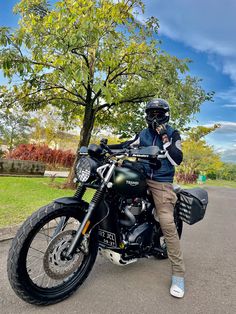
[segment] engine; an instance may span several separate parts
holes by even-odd
[[[139,216],[146,211],[147,207],[147,202],[145,201],[141,198],[135,198],[133,199],[123,199],[121,200],[120,209],[120,216],[121,214],[120,224],[123,226],[131,227],[132,226],[139,220]]]
[[[121,201],[120,212],[121,216],[120,220],[120,224],[122,229],[123,239],[126,244],[136,249],[148,247],[150,244],[152,233],[153,228],[152,224],[145,219],[148,211],[151,205],[148,201],[141,198],[135,198],[133,199],[126,199]]]
[[[119,265],[126,265],[137,261],[137,257],[148,256],[153,245],[154,227],[155,225],[150,217],[152,215],[153,207],[153,203],[148,201],[149,200],[145,198],[136,197],[132,198],[123,198],[118,201],[119,207],[118,215],[120,236],[120,243],[119,247],[123,249],[125,248],[125,252],[128,252],[128,255],[112,250],[114,249],[104,248],[100,247],[99,250],[102,255],[107,258],[113,263]],[[106,227],[103,228],[106,230]]]

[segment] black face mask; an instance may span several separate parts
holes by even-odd
[[[157,119],[153,119],[151,123],[148,124],[148,126],[154,130],[156,130],[159,125],[161,125],[155,120]]]

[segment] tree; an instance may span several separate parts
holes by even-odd
[[[187,70],[187,60],[180,60],[175,57],[171,57],[160,50],[159,43],[154,37],[158,28],[158,22],[156,18],[151,18],[142,23],[137,22],[135,11],[145,9],[141,0],[121,0],[115,2],[111,0],[77,0],[57,1],[54,6],[50,6],[45,0],[22,0],[15,8],[15,12],[20,15],[19,28],[13,31],[5,27],[0,28],[0,42],[2,46],[0,53],[0,65],[7,77],[11,78],[18,74],[22,80],[19,85],[14,84],[8,95],[14,92],[15,100],[22,102],[25,109],[39,109],[49,103],[58,107],[64,112],[64,116],[69,119],[75,115],[83,115],[80,139],[80,145],[88,145],[96,118],[100,119],[102,123],[109,121],[114,122],[113,117],[125,113],[135,112],[142,102],[159,95],[168,99],[173,106],[173,116],[186,122],[191,114],[199,110],[200,103],[211,97],[198,86],[198,80],[190,77],[180,78],[179,73],[184,74]],[[178,114],[181,107],[181,116]],[[9,99],[9,105],[13,104]]]
[[[203,173],[211,176],[222,168],[223,163],[221,161],[219,155],[215,153],[213,147],[207,144],[204,138],[207,134],[211,133],[219,127],[219,125],[215,125],[212,127],[207,127],[201,126],[195,127],[191,129],[187,132],[187,137],[184,141],[182,145],[183,153],[184,158],[182,164],[178,167],[177,172],[177,180],[185,182],[187,178],[191,180],[191,176],[196,179],[198,174]]]
[[[14,106],[10,109],[0,109],[0,144],[5,144],[10,151],[17,145],[21,143],[27,143],[30,132],[31,126],[30,119],[30,115],[22,110],[19,106]]]
[[[53,146],[58,149],[60,145],[64,145],[63,149],[68,148],[68,149],[73,147],[68,147],[68,145],[74,146],[73,139],[76,138],[78,143],[78,136],[68,134],[68,132],[73,129],[76,125],[72,123],[68,124],[63,121],[61,111],[56,108],[51,106],[48,106],[44,108],[33,113],[31,121],[32,125],[32,130],[31,137],[32,141],[39,144],[44,142],[46,145]]]
[[[227,180],[236,180],[236,164],[232,163],[223,163],[223,167],[214,173],[215,177],[214,178],[222,179]]]
[[[193,141],[197,142],[201,140],[207,135],[213,132],[219,128],[220,128],[220,124],[214,124],[212,127],[200,126],[195,127],[191,128],[186,132],[188,142],[189,141]]]
[[[0,67],[11,82],[11,88],[1,94],[5,101],[10,106],[16,101],[21,102],[25,109],[36,110],[50,104],[61,109],[65,118],[69,121],[76,116],[81,117],[82,122],[79,146],[88,145],[95,122],[101,125],[110,125],[117,129],[117,133],[122,133],[126,127],[129,116],[137,129],[141,127],[135,117],[136,111],[143,115],[143,111],[139,110],[142,103],[156,96],[164,97],[171,103],[172,115],[182,125],[189,121],[190,116],[198,111],[202,102],[211,99],[212,95],[204,92],[200,86],[199,80],[186,75],[189,60],[180,60],[161,51],[159,42],[156,38],[159,25],[157,19],[153,17],[141,22],[137,19],[141,11],[145,12],[142,0],[121,0],[117,1],[109,0],[69,0],[57,1],[54,5],[49,5],[46,0],[21,0],[15,8],[15,12],[20,16],[18,29],[14,30],[4,27],[0,28]],[[17,75],[22,80],[17,84],[11,80]],[[122,128],[118,127],[118,120],[123,121]]]

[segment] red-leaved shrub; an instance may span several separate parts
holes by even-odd
[[[25,160],[40,161],[50,165],[56,168],[56,167],[60,166],[68,168],[72,166],[75,159],[75,154],[70,150],[64,151],[60,149],[52,149],[47,146],[48,145],[25,144],[21,144],[9,153],[7,154],[6,158],[9,159]]]

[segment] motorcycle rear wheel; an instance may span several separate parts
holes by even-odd
[[[37,305],[45,305],[57,303],[67,298],[78,289],[87,277],[93,267],[98,251],[98,238],[97,229],[92,230],[87,246],[88,252],[84,252],[78,249],[71,260],[68,261],[63,258],[63,253],[69,245],[83,217],[79,208],[71,206],[53,203],[41,208],[25,221],[14,238],[9,252],[7,267],[9,281],[14,291],[20,298],[29,303]],[[61,221],[66,221],[61,229]]]

